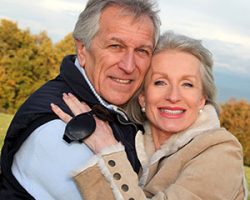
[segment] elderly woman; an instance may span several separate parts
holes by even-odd
[[[143,88],[131,102],[127,108],[129,115],[135,122],[143,124],[146,133],[138,132],[136,138],[136,148],[138,157],[141,163],[141,170],[138,176],[133,170],[126,156],[123,145],[117,142],[113,136],[108,124],[96,118],[97,127],[94,133],[84,141],[92,150],[96,154],[85,168],[80,170],[75,174],[74,179],[78,185],[84,199],[119,199],[140,200],[145,199],[194,200],[207,199],[211,200],[218,199],[224,200],[235,199],[240,200],[247,198],[244,177],[242,150],[241,145],[233,135],[220,126],[215,99],[215,85],[212,73],[212,60],[210,52],[202,46],[201,42],[185,36],[175,34],[171,32],[166,32],[161,37],[152,59],[151,67],[147,74]],[[76,115],[89,110],[85,104],[81,104],[74,96],[65,94],[63,98]],[[57,115],[67,122],[72,118],[64,113],[55,105],[51,107]]]

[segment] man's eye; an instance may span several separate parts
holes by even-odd
[[[164,81],[162,80],[158,80],[154,82],[154,85],[161,86],[168,84]]]
[[[138,52],[143,55],[150,55],[151,54],[150,51],[149,51],[145,49],[137,49],[137,53]]]
[[[114,49],[118,49],[122,48],[122,46],[118,44],[113,44],[109,46]]]

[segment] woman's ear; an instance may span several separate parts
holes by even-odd
[[[204,107],[206,102],[206,99],[203,95],[200,99],[200,103],[199,108],[201,111]]]
[[[80,41],[79,40],[75,40],[76,49],[77,53],[77,56],[79,64],[83,67],[85,66],[86,58],[86,48],[84,44]]]
[[[141,92],[138,97],[138,101],[141,107],[141,108],[145,108],[146,104],[145,101],[145,97],[144,92]]]

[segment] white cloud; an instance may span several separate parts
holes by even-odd
[[[236,74],[241,74],[249,77],[250,79],[250,57],[249,53],[250,51],[250,47],[244,46],[240,44],[225,42],[218,40],[206,40],[205,42],[204,40],[204,45],[210,49],[214,56],[215,65],[215,69],[220,71],[222,70],[226,70],[232,72]]]
[[[234,0],[187,0],[189,1],[181,0],[177,0],[173,1],[169,0],[159,0],[161,10],[160,14],[162,21],[162,30],[172,29],[179,33],[185,34],[198,39],[202,39],[206,45],[212,52],[214,55],[215,65],[217,69],[221,69],[228,70],[235,73],[248,75],[250,78],[250,31],[249,27],[250,21],[250,14],[249,10],[250,6],[250,1],[244,0],[232,1]]]
[[[41,0],[43,1],[38,1],[38,2],[42,8],[49,11],[62,13],[64,12],[68,12],[75,13],[79,14],[80,12],[84,7],[86,3],[85,2],[87,1],[81,1],[82,3],[76,1],[56,0]]]
[[[231,0],[223,1],[224,0],[217,1],[213,0],[205,1],[192,0],[186,1],[182,1],[178,0],[174,1],[164,0],[160,0],[161,12],[160,12],[163,24],[162,28],[166,30],[172,28],[178,31],[183,31],[184,33],[193,35],[195,37],[199,37],[213,39],[219,39],[225,42],[229,42],[236,41],[240,44],[250,46],[250,31],[249,27],[250,21],[250,14],[247,8],[250,8],[250,1],[241,0],[236,2]]]
[[[60,40],[67,34],[73,31],[74,26],[78,16],[81,10],[83,10],[86,4],[86,0],[74,0],[70,1],[66,0],[42,0],[38,1],[34,0],[14,0],[10,1],[6,0],[2,0],[4,5],[0,7],[1,18],[6,18],[11,20],[17,22],[20,28],[27,28],[29,27],[32,33],[36,34],[42,31],[46,31],[51,38],[56,42]]]

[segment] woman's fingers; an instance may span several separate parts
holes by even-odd
[[[81,111],[79,107],[75,102],[75,101],[72,97],[65,93],[63,93],[63,99],[64,101],[70,109],[75,116],[81,114]]]
[[[101,152],[101,150],[105,148],[118,143],[113,134],[113,132],[111,128],[108,123],[101,120],[97,118],[95,118],[96,122],[96,128],[94,132],[94,133],[84,140],[84,142],[92,151],[96,153],[96,154]]]
[[[64,101],[75,116],[86,112],[89,112],[90,110],[89,106],[85,103],[79,101],[75,96],[70,93],[66,94],[67,93],[63,93],[63,99]],[[64,112],[61,108],[56,105],[52,103],[51,106],[53,112],[61,119],[66,123],[68,123],[72,118],[71,116]]]
[[[68,94],[64,93],[63,95],[63,99],[64,101],[68,106],[72,112],[75,116],[80,114],[82,113],[89,112],[90,110],[89,106],[88,105],[84,103],[79,101],[75,96],[70,93]]]
[[[51,104],[51,108],[54,113],[62,120],[66,123],[68,123],[72,118],[71,116],[67,114],[56,105],[52,103]]]
[[[80,107],[82,112],[87,112],[91,111],[90,107],[84,102],[79,102],[81,103]]]
[[[91,110],[89,106],[84,102],[80,102],[72,93],[68,93],[69,98],[71,98],[71,99],[75,104],[79,109],[80,107],[81,113],[89,112]]]

